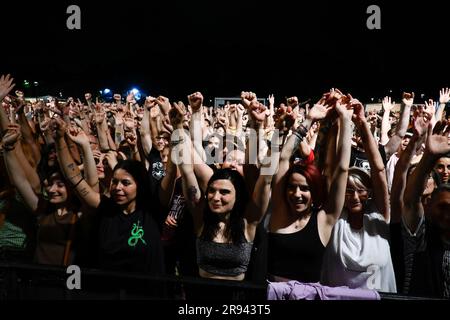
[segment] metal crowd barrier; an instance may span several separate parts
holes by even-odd
[[[0,262],[0,300],[176,300],[199,301],[267,301],[267,285],[254,283],[246,281],[235,281],[217,280],[188,277],[180,277],[164,275],[158,276],[152,276],[134,273],[130,274],[93,269],[81,269],[81,290],[75,289],[70,290],[67,286],[67,279],[71,274],[67,274],[67,269],[62,267],[15,263]],[[381,300],[435,300],[430,298],[405,296],[397,294],[380,293]]]

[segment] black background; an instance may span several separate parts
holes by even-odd
[[[2,34],[0,65],[0,73],[11,73],[20,83],[24,79],[39,81],[38,94],[63,92],[65,96],[70,95],[80,96],[87,91],[93,92],[107,87],[121,93],[135,85],[151,96],[162,94],[177,99],[199,89],[206,97],[238,95],[241,90],[252,90],[262,97],[274,92],[277,98],[296,95],[302,100],[314,98],[334,86],[366,101],[390,94],[398,101],[402,90],[414,91],[436,99],[440,88],[449,85],[449,64],[450,18],[443,1],[307,1],[279,0],[266,3],[252,0],[170,1],[152,1],[132,0],[115,2],[105,1],[42,1],[28,2],[20,1],[2,2],[0,25]],[[373,3],[381,7],[381,30],[370,30],[366,27],[367,7]],[[81,7],[81,30],[66,29],[67,7],[75,3]]]

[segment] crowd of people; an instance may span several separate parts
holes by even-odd
[[[14,79],[6,75],[0,77],[0,127],[1,131],[0,192],[0,260],[63,266],[75,264],[81,267],[156,275],[163,274],[261,283],[295,281],[334,287],[345,287],[406,295],[450,298],[450,115],[446,112],[450,89],[441,89],[438,102],[415,103],[414,93],[403,93],[400,111],[388,96],[382,100],[382,110],[368,112],[359,100],[336,89],[326,92],[312,105],[301,103],[296,96],[275,104],[275,97],[270,95],[265,106],[253,92],[240,92],[241,103],[217,107],[205,106],[201,92],[190,94],[185,102],[172,102],[165,96],[147,97],[140,104],[131,92],[124,98],[115,93],[112,103],[100,101],[87,92],[83,99],[27,99],[22,91],[14,89]]]

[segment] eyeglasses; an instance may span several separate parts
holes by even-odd
[[[345,196],[350,196],[354,195],[355,191],[358,195],[359,196],[363,196],[367,195],[368,191],[369,190],[363,189],[353,189],[347,188],[345,192]]]

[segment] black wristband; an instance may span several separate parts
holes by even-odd
[[[85,178],[81,178],[74,186],[73,184],[73,188],[76,188],[84,179]]]

